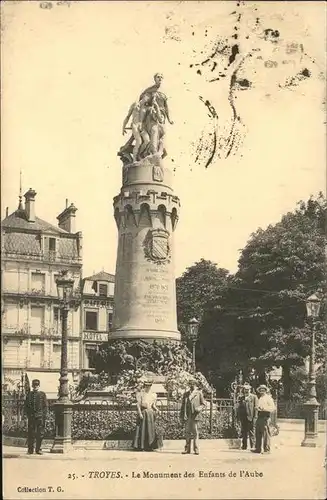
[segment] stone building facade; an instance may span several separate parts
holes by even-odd
[[[35,205],[36,192],[30,188],[25,194],[25,207],[20,196],[18,209],[6,217],[2,222],[2,262],[1,266],[2,280],[2,325],[3,383],[13,387],[26,372],[30,379],[36,377],[41,379],[42,386],[49,396],[56,397],[59,376],[61,349],[61,324],[59,304],[55,280],[60,270],[69,270],[75,281],[75,292],[79,297],[82,274],[82,232],[75,232],[75,215],[77,208],[66,200],[66,207],[58,216],[58,226],[54,226],[36,216]],[[81,321],[80,300],[75,309],[68,312],[68,346],[69,374],[71,382],[78,379],[78,372],[80,367]]]
[[[81,288],[82,294],[81,316],[82,334],[81,359],[81,371],[87,371],[94,368],[92,357],[92,353],[97,350],[100,344],[107,341],[112,327],[114,288],[115,276],[106,272],[102,271],[98,273],[83,279]]]

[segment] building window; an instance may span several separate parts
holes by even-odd
[[[44,325],[44,307],[32,306],[31,309],[31,333],[35,335],[40,335],[43,329]]]
[[[57,323],[60,321],[60,311],[59,307],[55,307],[54,310],[54,322]]]
[[[17,303],[8,303],[8,302],[4,304],[4,324],[7,326],[9,326],[17,328],[18,326],[18,307],[19,307]]]
[[[99,296],[102,297],[107,297],[108,286],[105,284],[99,284],[98,290],[99,292]]]
[[[34,368],[39,368],[43,367],[44,363],[44,348],[43,344],[31,344],[30,349],[30,366]]]
[[[51,361],[52,361],[52,368],[58,369],[59,367],[60,369],[61,361],[61,345],[55,344],[53,344],[53,349]]]
[[[86,347],[86,350],[87,364],[86,368],[96,368],[96,364],[95,361],[97,350],[96,346],[90,345]]]
[[[56,239],[54,238],[49,238],[49,251],[55,252],[56,250]]]
[[[4,343],[3,348],[3,363],[4,367],[14,367],[23,366],[24,358],[20,356],[21,352],[21,345],[19,340],[10,339],[8,342]]]
[[[31,284],[32,292],[44,292],[45,290],[45,275],[40,273],[33,273],[32,271],[31,280]]]
[[[92,330],[96,331],[97,330],[98,316],[98,312],[94,311],[86,311],[85,314],[85,329],[88,330]]]
[[[113,313],[109,313],[108,316],[108,328],[110,332],[112,329]]]
[[[53,329],[55,333],[60,333],[61,331],[61,317],[60,308],[58,307],[54,307],[53,312]]]

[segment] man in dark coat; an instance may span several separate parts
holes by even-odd
[[[199,439],[198,425],[201,415],[201,413],[205,406],[205,403],[202,392],[197,387],[196,379],[191,379],[189,382],[189,390],[184,393],[180,413],[181,422],[185,423],[186,443],[183,454],[187,454],[191,453],[191,442],[193,437],[194,443],[194,452],[197,456],[199,453],[198,439]]]
[[[249,437],[250,447],[251,449],[254,448],[255,442],[255,425],[258,413],[258,399],[256,395],[251,393],[251,387],[247,382],[243,386],[243,395],[240,400],[237,410],[237,412],[241,427],[242,447],[243,451],[247,449],[248,436]]]
[[[35,445],[35,450],[36,454],[42,455],[41,446],[44,433],[44,428],[47,411],[47,401],[46,394],[42,391],[40,391],[40,381],[35,378],[32,382],[32,391],[27,394],[25,402],[25,412],[28,418],[28,454],[33,454],[34,450],[34,443]]]

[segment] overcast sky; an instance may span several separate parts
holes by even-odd
[[[154,72],[164,73],[163,89],[167,95],[174,125],[167,127],[167,163],[175,169],[174,188],[182,203],[181,217],[175,234],[176,276],[200,258],[210,259],[233,272],[237,269],[238,254],[254,230],[278,221],[283,213],[293,209],[298,201],[325,189],[324,67],[325,53],[325,6],[323,2],[246,2],[245,20],[259,16],[261,27],[279,30],[278,44],[252,37],[254,45],[245,49],[253,50],[258,39],[259,55],[240,71],[251,81],[251,89],[238,93],[238,111],[244,124],[243,143],[228,159],[218,158],[206,169],[203,161],[195,162],[195,148],[199,138],[210,126],[208,114],[198,95],[210,99],[222,121],[229,108],[227,79],[209,85],[206,74],[200,75],[189,65],[203,61],[215,37],[230,36],[233,2],[85,2],[52,3],[52,8],[42,9],[39,2],[7,2],[3,5],[2,90],[2,212],[8,205],[10,213],[17,208],[20,168],[23,174],[23,192],[32,187],[37,191],[36,215],[56,225],[56,216],[64,209],[66,197],[77,206],[77,230],[83,231],[84,241],[83,275],[103,269],[115,273],[117,232],[113,217],[112,198],[119,193],[121,182],[121,165],[116,152],[124,142],[121,133],[122,123],[130,105],[153,80]],[[296,76],[304,67],[309,69],[310,77],[297,82]],[[304,47],[301,53],[287,53],[290,43]],[[295,80],[288,85],[293,74]]]

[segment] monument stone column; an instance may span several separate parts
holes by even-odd
[[[118,154],[123,162],[123,176],[120,194],[114,198],[114,215],[118,230],[118,245],[115,280],[113,327],[110,339],[152,339],[181,340],[177,327],[176,299],[173,238],[179,215],[180,203],[179,198],[175,196],[172,187],[172,171],[164,163],[163,157],[167,154],[163,144],[164,134],[164,124],[167,119],[170,124],[166,96],[159,89],[163,77],[158,73],[155,77],[155,85],[142,93],[139,101],[132,105],[123,126],[123,134],[126,130],[128,119],[132,117],[131,129],[133,134]]]

